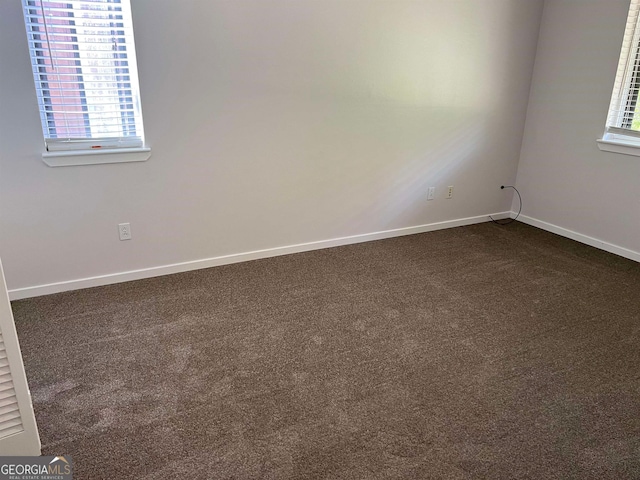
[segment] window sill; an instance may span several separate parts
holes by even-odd
[[[640,156],[640,143],[630,141],[626,141],[618,139],[606,139],[602,138],[597,140],[598,148],[602,151],[604,151],[634,156]]]
[[[45,152],[41,155],[44,163],[51,167],[103,164],[116,163],[141,162],[148,160],[151,155],[151,148],[147,147],[142,147],[138,148],[124,148],[114,149],[64,151]]]

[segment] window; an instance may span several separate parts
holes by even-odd
[[[640,0],[631,0],[615,82],[603,137],[598,142],[599,148],[603,150],[640,156],[640,112],[638,95],[640,91]]]
[[[111,163],[115,161],[131,161],[143,159],[130,155],[123,155],[107,159],[103,153],[127,153],[148,152],[149,148],[144,148],[144,140],[131,12],[129,0],[23,0],[24,13],[33,73],[46,149],[43,159],[49,164],[62,162],[66,164],[93,163]],[[69,159],[69,157],[94,157],[89,159]]]

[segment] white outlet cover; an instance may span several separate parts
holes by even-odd
[[[120,240],[130,240],[132,237],[131,232],[131,228],[129,223],[123,223],[118,225],[119,235]]]

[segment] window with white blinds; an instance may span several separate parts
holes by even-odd
[[[631,0],[616,77],[607,119],[605,135],[602,140],[620,140],[632,142],[640,142],[640,109],[638,109],[638,96],[640,89],[640,0]]]
[[[108,148],[134,148],[143,146],[143,132],[131,12],[129,0],[22,0],[32,66],[45,142],[48,151],[85,150]]]

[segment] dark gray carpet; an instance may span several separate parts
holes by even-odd
[[[640,265],[519,223],[506,227],[484,224],[264,260],[14,302],[13,306],[45,454],[72,454],[78,479],[268,478],[277,479],[640,479]]]

